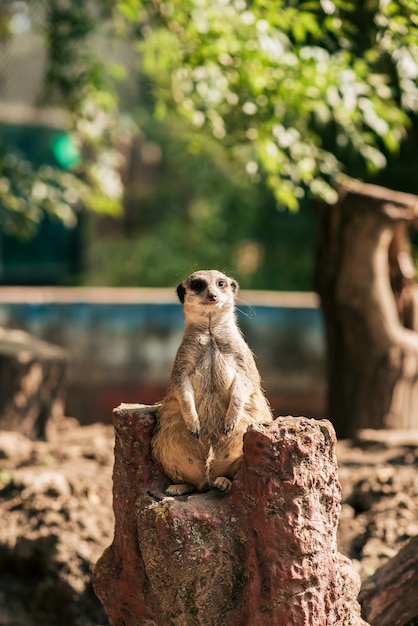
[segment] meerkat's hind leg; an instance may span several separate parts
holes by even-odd
[[[213,482],[213,487],[214,487],[221,491],[225,493],[229,493],[232,484],[231,480],[223,476],[218,476]]]
[[[166,495],[173,496],[179,496],[188,494],[196,491],[196,487],[189,483],[180,483],[178,484],[173,484],[169,485],[165,491]]]

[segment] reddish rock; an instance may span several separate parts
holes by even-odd
[[[335,436],[331,423],[304,418],[280,417],[271,424],[250,429],[244,437],[244,461],[228,495],[215,491],[176,498],[164,496],[164,489],[170,482],[151,460],[150,447],[154,426],[155,408],[138,405],[122,405],[114,411],[116,437],[114,483],[115,537],[97,564],[94,573],[94,587],[114,626],[314,626],[364,626],[357,600],[360,581],[350,561],[337,552],[336,531],[340,507],[340,493],[335,455]]]

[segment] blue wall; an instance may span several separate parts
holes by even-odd
[[[65,348],[69,354],[67,414],[75,416],[83,423],[110,421],[112,408],[122,402],[154,403],[163,397],[176,351],[180,343],[183,330],[183,316],[181,307],[171,290],[48,288],[5,288],[0,288],[0,325],[22,329],[40,338]],[[324,341],[321,317],[314,294],[286,294],[262,292],[243,292],[238,308],[239,323],[254,354],[263,380],[264,387],[276,414],[304,414],[308,416],[323,416],[325,388],[324,371]]]

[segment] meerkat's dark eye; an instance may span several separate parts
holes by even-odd
[[[190,283],[190,288],[197,293],[199,293],[204,290],[207,285],[205,281],[201,279],[192,279]]]
[[[219,288],[224,288],[226,285],[227,284],[225,280],[221,279],[219,280],[218,280],[217,284]]]

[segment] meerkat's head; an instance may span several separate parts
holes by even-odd
[[[182,304],[186,319],[200,318],[219,317],[229,313],[233,313],[238,289],[238,284],[235,280],[216,270],[200,270],[193,273],[177,287],[177,294]]]

